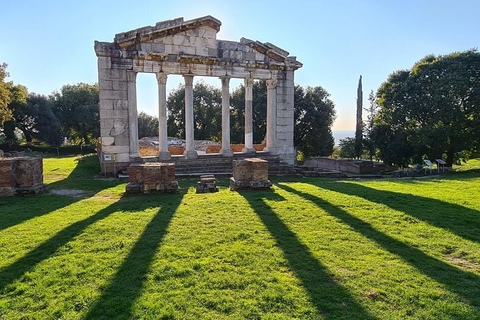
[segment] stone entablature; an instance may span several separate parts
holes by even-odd
[[[245,152],[254,154],[252,122],[252,79],[268,80],[267,125],[267,151],[278,155],[286,161],[293,164],[295,153],[293,142],[294,71],[303,65],[286,51],[268,42],[264,43],[243,38],[239,42],[216,39],[222,22],[210,16],[186,21],[181,18],[160,22],[153,26],[149,26],[117,34],[112,43],[95,41],[95,51],[98,57],[100,100],[101,142],[102,153],[115,154],[115,161],[119,164],[129,165],[133,158],[138,157],[138,134],[136,96],[136,76],[137,72],[156,73],[159,89],[159,133],[160,141],[159,160],[168,160],[170,156],[166,142],[166,83],[169,74],[184,75],[186,87],[185,111],[186,117],[186,157],[195,158],[196,154],[193,145],[193,76],[209,76],[221,78],[222,88],[222,145],[228,146],[230,142],[229,87],[230,78],[245,78],[246,94],[246,108]],[[223,156],[232,156],[229,147],[221,149]]]

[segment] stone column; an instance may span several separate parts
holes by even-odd
[[[276,144],[276,94],[277,80],[266,80],[267,88],[267,119],[266,142],[266,146],[264,151],[271,152],[275,153],[276,149],[275,150]]]
[[[167,128],[167,118],[166,95],[166,90],[167,74],[161,73],[156,74],[158,84],[159,104],[159,151],[158,156],[160,160],[167,160],[171,159],[170,151],[169,153],[168,149]]]
[[[130,157],[140,157],[138,149],[138,118],[137,109],[136,86],[136,77],[137,73],[133,71],[127,71],[127,81],[128,109],[129,131],[129,151]]]
[[[184,155],[189,159],[194,159],[198,157],[196,150],[195,152],[194,139],[194,122],[193,99],[193,75],[184,75],[185,85],[185,127],[186,149]]]
[[[221,77],[222,89],[222,148],[219,153],[227,157],[233,157],[233,152],[230,148],[230,112],[229,108],[230,108],[229,84],[230,78],[228,77]]]
[[[245,142],[244,140],[245,146],[242,151],[246,153],[254,153],[257,151],[253,147],[253,112],[252,108],[253,92],[253,79],[249,78],[244,79],[245,89]]]

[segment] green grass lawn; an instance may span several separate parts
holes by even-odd
[[[44,159],[45,180],[51,190],[67,189],[78,190],[74,196],[48,194],[38,196],[0,199],[0,319],[408,319],[480,319],[480,160],[473,160],[453,174],[423,179],[368,181],[357,180],[341,181],[318,179],[273,179],[274,186],[271,190],[230,192],[222,179],[220,193],[195,195],[195,179],[180,180],[181,190],[176,194],[127,196],[123,194],[125,182],[98,177],[99,168],[94,156],[80,162],[74,157]]]

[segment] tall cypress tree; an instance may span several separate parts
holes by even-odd
[[[355,153],[357,158],[361,158],[360,157],[362,153],[363,145],[363,124],[362,117],[363,101],[362,78],[362,76],[360,75],[357,92],[357,103],[356,122],[355,145]]]

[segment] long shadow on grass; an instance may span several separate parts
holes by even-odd
[[[94,223],[107,217],[111,214],[117,211],[126,211],[130,210],[135,211],[143,210],[156,205],[156,203],[141,201],[134,201],[129,197],[125,197],[111,205],[84,219],[76,222],[70,225],[56,234],[52,237],[10,265],[0,270],[0,292],[8,291],[8,285],[16,280],[21,278],[25,273],[32,270],[35,266],[53,255],[57,250],[82,233],[86,228]],[[127,200],[123,199],[130,198]]]
[[[306,193],[285,185],[279,185],[279,187],[308,201],[313,203],[331,215],[339,219],[356,231],[362,234],[367,238],[372,240],[391,253],[398,256],[424,274],[440,283],[444,284],[450,291],[455,293],[462,297],[466,301],[480,311],[480,301],[479,297],[480,277],[476,274],[459,269],[426,254],[420,250],[412,247],[407,244],[393,238],[375,229],[371,225],[317,196]]]
[[[309,248],[298,239],[294,232],[289,229],[265,201],[266,200],[273,200],[278,201],[284,199],[272,191],[255,192],[243,191],[240,194],[247,200],[251,207],[260,218],[283,252],[290,266],[302,283],[319,313],[325,317],[330,318],[374,319],[348,292],[347,290],[334,281],[328,271],[310,252]]]
[[[472,241],[480,242],[480,211],[449,203],[440,200],[420,196],[370,188],[363,185],[352,183],[341,183],[323,182],[325,183],[313,184],[322,188],[349,195],[361,197],[371,202],[380,203],[395,210],[403,212],[418,219],[426,222],[434,226],[445,229],[459,236]]]
[[[161,207],[159,211],[148,224],[139,239],[134,246],[111,282],[94,305],[90,309],[85,319],[127,319],[132,317],[132,306],[141,293],[142,286],[154,256],[167,232],[167,229],[174,214],[182,200],[184,194],[175,194],[173,195],[164,195],[159,201]]]
[[[67,196],[44,195],[38,196],[30,196],[7,198],[0,198],[0,231],[16,225],[28,220],[44,215],[72,204],[83,199],[77,198]],[[84,158],[72,171],[67,178],[48,184],[49,189],[67,188],[72,189],[87,189],[88,193],[94,194],[104,189],[115,186],[124,182],[118,180],[106,181],[94,181],[93,178],[100,170],[95,156],[90,156]]]

